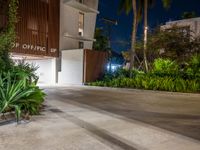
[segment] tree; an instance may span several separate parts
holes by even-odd
[[[141,3],[143,3],[139,6],[143,6],[144,12],[144,46],[143,51],[144,59],[144,63],[146,72],[148,72],[148,63],[146,54],[147,52],[147,46],[148,30],[148,10],[149,6],[153,6],[155,4],[155,0],[140,0]],[[171,0],[162,0],[162,1],[164,8],[169,8],[170,4],[171,4]]]
[[[134,68],[135,62],[135,58],[136,54],[135,49],[136,38],[138,26],[138,21],[139,17],[138,12],[140,11],[138,11],[140,7],[137,6],[137,1],[135,0],[122,0],[120,1],[119,10],[121,11],[125,11],[127,15],[128,14],[132,11],[133,11],[133,22],[132,29],[131,44],[130,59],[130,66],[129,70],[130,69]]]
[[[0,70],[5,69],[6,69],[10,66],[11,62],[9,55],[9,51],[11,50],[12,46],[12,44],[15,40],[15,25],[17,21],[17,16],[18,0],[8,0],[10,1],[4,0],[0,0],[0,6],[3,6],[3,8],[1,8],[1,12],[3,10],[5,12],[2,12],[5,16],[7,13],[7,21],[6,25],[1,28],[0,31]]]
[[[109,49],[109,42],[107,36],[104,35],[104,33],[103,29],[99,28],[97,28],[95,29],[95,33],[94,37],[96,40],[93,45],[93,49],[95,50],[104,51],[108,51]]]
[[[157,53],[158,57],[171,58],[169,59],[175,60],[182,63],[183,62],[185,62],[193,56],[193,55],[200,54],[200,37],[192,34],[193,33],[189,28],[183,27],[174,26],[171,28],[166,30],[162,30],[158,29],[151,35],[149,35],[149,39],[147,45],[149,50],[154,51]]]
[[[147,49],[147,41],[148,27],[148,0],[144,0],[144,48],[143,52],[144,58],[144,63],[146,72],[148,72],[148,65],[146,53]]]
[[[197,17],[196,13],[194,11],[192,12],[184,12],[181,17],[183,19],[188,19]]]
[[[148,66],[146,54],[147,48],[147,43],[148,25],[148,20],[147,22],[148,16],[148,10],[149,6],[152,6],[155,2],[155,0],[121,0],[120,3],[120,11],[125,11],[128,15],[133,9],[133,17],[134,15],[133,22],[133,27],[132,34],[131,47],[130,68],[134,67],[136,53],[135,49],[136,41],[136,37],[138,25],[139,22],[143,13],[144,13],[144,48],[143,52],[144,58],[144,62],[146,71],[148,71]],[[162,0],[163,4],[164,7],[167,8],[170,6],[171,0]]]

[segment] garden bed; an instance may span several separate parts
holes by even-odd
[[[115,72],[106,74],[103,79],[89,84],[91,86],[113,87],[120,88],[130,88],[137,89],[154,90],[165,91],[176,92],[195,93],[199,93],[200,91],[200,56],[194,56],[192,59],[185,68],[181,68],[176,62],[170,60],[158,59],[154,62],[152,70],[146,73],[142,71],[134,70],[130,70],[120,69]]]
[[[14,112],[10,112],[8,113],[3,114],[5,115],[0,115],[0,126],[15,122],[16,122],[15,113]]]

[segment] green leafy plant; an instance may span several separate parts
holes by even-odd
[[[149,51],[152,51],[153,55],[152,57],[150,52],[148,55],[150,57],[157,58],[161,57],[164,58],[168,58],[174,60],[175,60],[180,63],[184,63],[189,60],[192,56],[196,54],[200,54],[200,38],[199,36],[195,36],[194,32],[187,27],[173,26],[169,29],[161,28],[159,27],[153,32],[149,34],[148,39],[148,45],[147,46]],[[141,52],[141,47],[140,50]]]
[[[195,79],[193,78],[200,79],[200,55],[196,55],[192,57],[187,68],[186,69],[186,73],[189,78],[191,78]]]
[[[10,69],[10,68],[13,64],[11,59],[10,58],[9,53],[12,47],[12,44],[15,40],[16,35],[15,34],[15,25],[17,22],[17,16],[18,0],[8,0],[10,1],[1,0],[0,2],[0,6],[3,6],[2,10],[4,7],[5,9],[5,10],[4,14],[7,15],[8,20],[6,25],[1,29],[0,30],[0,71],[6,70]]]
[[[17,78],[20,79],[27,80],[25,81],[29,84],[33,83],[37,84],[39,78],[36,74],[36,70],[40,67],[36,66],[32,65],[34,64],[30,64],[26,62],[23,59],[22,61],[18,61],[14,63],[17,64],[13,66],[12,71],[13,73],[12,74],[19,77]]]
[[[156,59],[153,64],[153,72],[160,75],[177,75],[179,71],[179,67],[177,63],[174,61],[169,60],[171,59],[166,59],[158,58],[160,59]]]
[[[19,117],[21,116],[21,109],[20,100],[25,97],[29,95],[35,91],[31,88],[26,88],[28,87],[24,86],[24,81],[22,80],[17,81],[17,80],[12,81],[10,73],[9,74],[8,72],[7,77],[4,78],[0,77],[0,113],[3,113],[8,111],[15,110],[16,114],[17,121],[19,121]]]
[[[21,100],[21,104],[20,104],[22,109],[25,114],[36,115],[38,115],[40,110],[41,105],[44,101],[44,98],[46,94],[40,89],[38,88],[40,87],[35,86],[29,87],[34,90],[33,91],[31,94],[30,94],[22,98],[24,99]]]
[[[190,64],[186,67],[187,68],[182,70],[175,61],[172,61],[168,59],[159,59],[155,60],[153,69],[151,72],[146,73],[142,71],[134,70],[126,70],[120,69],[103,79],[103,80],[91,83],[88,85],[97,86],[119,87],[122,88],[134,88],[150,90],[159,90],[163,91],[180,92],[200,92],[200,75],[199,77],[200,61],[199,56],[194,56],[189,63]]]
[[[17,22],[17,16],[18,0],[0,0],[0,7],[3,11],[3,15],[7,15],[7,22],[4,26],[0,28],[0,73],[1,71],[0,78],[0,114],[3,114],[7,112],[11,112],[15,111],[17,122],[23,114],[30,115],[38,114],[43,101],[45,96],[44,92],[36,86],[38,80],[38,76],[34,72],[38,69],[36,67],[24,62],[19,62],[16,64],[12,61],[9,55],[13,42],[15,42],[16,35],[15,32],[15,26]]]
[[[25,77],[24,73],[23,75],[16,73],[16,71],[8,71],[10,72],[5,72],[0,75],[0,113],[3,113],[15,111],[15,115],[18,122],[22,114],[26,115],[34,115],[39,113],[39,110],[44,100],[45,95],[43,91],[39,89],[34,82],[31,83],[29,79],[29,75],[28,73]]]

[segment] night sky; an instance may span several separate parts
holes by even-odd
[[[132,13],[129,14],[131,15],[126,15],[125,13],[119,14],[118,9],[119,0],[99,0],[99,8],[100,14],[98,15],[97,22],[97,27],[100,27],[106,30],[106,27],[101,18],[105,17],[106,18],[113,19],[118,21],[118,25],[112,27],[112,35],[111,39],[112,43],[112,49],[117,52],[123,51],[129,49],[128,43],[129,43],[131,35],[132,25]],[[157,0],[156,4],[153,8],[149,9],[149,13],[148,20],[149,28],[152,29],[161,24],[163,24],[168,21],[171,21],[180,19],[182,14],[186,11],[188,12],[195,11],[195,12],[199,17],[200,15],[200,0],[173,0],[173,2],[170,9],[169,10],[165,10],[162,6],[161,0]],[[138,36],[138,40],[140,36],[141,36],[143,28],[142,22],[139,27]]]

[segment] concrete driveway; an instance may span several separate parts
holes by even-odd
[[[20,125],[13,123],[6,125],[0,126],[0,150],[141,150],[200,150],[200,95],[196,94],[186,94],[159,92],[135,90],[101,88],[79,87],[54,87],[45,89],[48,95],[45,108],[40,116],[33,117],[31,122],[24,123]]]

